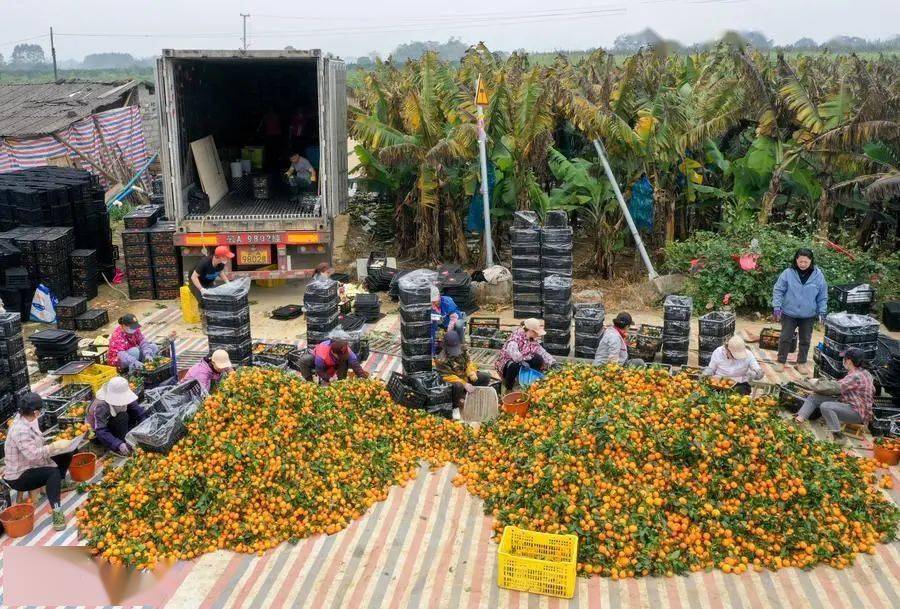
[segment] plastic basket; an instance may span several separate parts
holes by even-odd
[[[723,337],[733,335],[735,328],[735,316],[733,312],[719,311],[713,311],[699,318],[698,322],[699,326],[699,334],[703,336],[708,336]]]
[[[853,345],[878,342],[879,322],[870,316],[841,313],[827,315],[825,326],[825,336],[840,344]]]
[[[62,379],[63,385],[74,384],[78,384],[89,385],[95,395],[104,384],[117,375],[117,371],[115,367],[97,364],[93,364],[80,373],[72,375],[64,375]]]
[[[571,598],[575,593],[578,538],[574,534],[562,535],[530,531],[513,526],[505,526],[498,551],[498,586],[509,589],[535,593],[564,598]]]
[[[393,372],[387,384],[388,391],[394,401],[399,404],[406,407],[419,409],[424,407],[428,396],[416,388],[406,376],[397,372]]]

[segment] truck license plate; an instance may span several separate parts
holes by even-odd
[[[237,246],[237,259],[238,265],[244,266],[261,265],[266,265],[271,264],[271,251],[270,247],[266,246],[259,247],[255,246]]]

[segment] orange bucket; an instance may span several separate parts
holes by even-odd
[[[519,416],[526,416],[530,404],[526,392],[513,392],[503,396],[501,408],[505,412]]]
[[[891,450],[875,444],[873,451],[875,460],[884,465],[893,466],[900,463],[900,451]]]
[[[7,534],[12,538],[23,537],[32,531],[34,526],[34,505],[27,503],[18,503],[0,512],[0,519]]]
[[[74,455],[69,468],[69,473],[72,479],[77,482],[84,482],[93,478],[96,472],[96,455],[89,452],[82,452]]]

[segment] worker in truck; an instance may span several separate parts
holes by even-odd
[[[297,152],[293,152],[290,157],[290,165],[285,174],[293,196],[298,196],[302,193],[314,190],[314,183],[317,179],[317,174],[315,169],[308,159],[304,158]]]

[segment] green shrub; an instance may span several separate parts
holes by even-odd
[[[665,267],[669,272],[686,273],[689,277],[685,291],[694,298],[695,308],[701,311],[721,306],[726,295],[730,294],[729,304],[738,309],[765,311],[771,309],[772,289],[780,273],[790,264],[797,249],[807,247],[813,250],[816,264],[821,267],[829,286],[858,282],[868,282],[876,288],[878,300],[882,301],[896,298],[900,281],[900,255],[894,254],[880,261],[863,252],[852,251],[853,259],[807,237],[802,237],[770,228],[758,228],[734,233],[697,232],[687,241],[673,243],[667,246]],[[757,269],[747,272],[743,271],[733,256],[756,251],[760,256]]]

